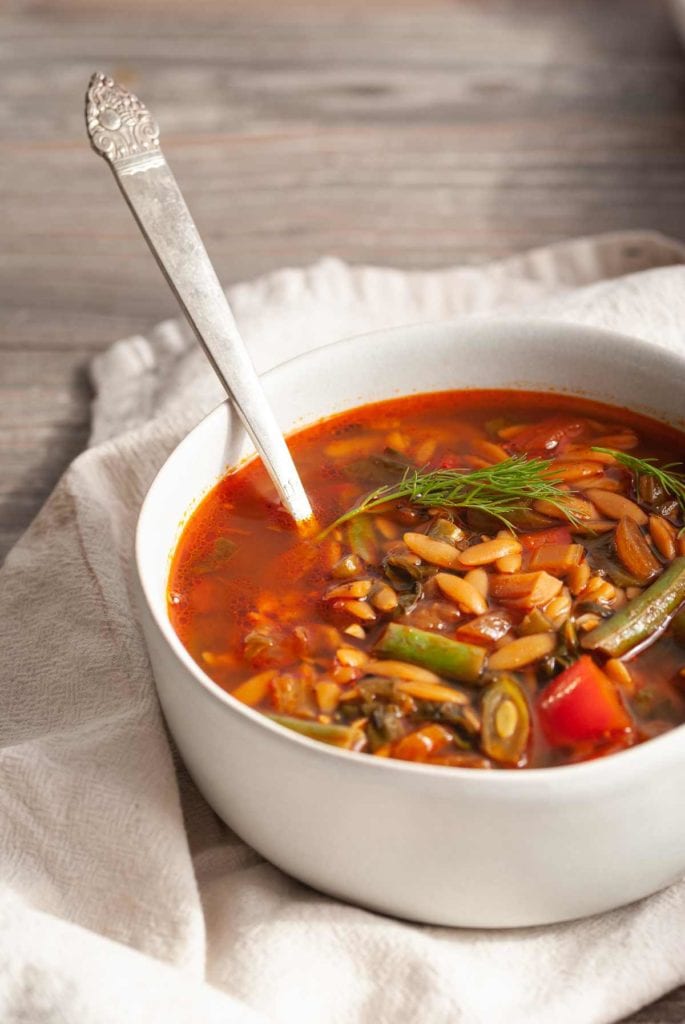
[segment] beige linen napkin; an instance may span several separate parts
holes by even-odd
[[[166,735],[131,600],[131,540],[141,497],[166,454],[192,424],[221,398],[220,389],[184,326],[172,320],[141,336],[117,343],[92,365],[95,388],[92,446],[74,462],[33,524],[8,557],[0,576],[0,808],[0,1021],[33,1024],[135,1022],[175,1024],[264,1021],[274,1024],[396,1024],[579,1023],[613,1021],[685,981],[685,881],[638,904],[595,918],[548,928],[486,932],[411,925],[338,903],[297,883],[263,861],[214,816],[179,764]],[[231,290],[231,300],[258,369],[345,335],[399,323],[507,310],[613,327],[672,348],[685,343],[685,248],[656,235],[634,234],[575,241],[478,268],[414,273],[350,266],[329,258],[305,270],[285,270]]]

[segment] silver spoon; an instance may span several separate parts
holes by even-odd
[[[311,506],[282,434],[264,393],[224,293],[175,179],[160,149],[158,125],[137,97],[103,74],[92,75],[86,95],[86,126],[93,150],[108,161],[123,195],[188,320],[260,455],[284,505],[297,523],[302,524],[313,519]]]

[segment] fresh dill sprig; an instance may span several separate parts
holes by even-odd
[[[522,455],[517,455],[494,465],[475,470],[450,469],[424,470],[408,469],[398,483],[381,486],[368,494],[325,529],[322,536],[357,516],[371,512],[388,503],[402,500],[419,507],[476,509],[492,516],[513,530],[509,515],[537,500],[545,500],[563,512],[572,523],[577,522],[570,506],[570,495],[559,487],[552,460],[536,458],[529,459]]]
[[[649,458],[642,459],[614,449],[595,446],[592,450],[613,456],[617,462],[634,472],[638,478],[642,476],[650,476],[657,480],[667,492],[677,499],[684,514],[685,514],[685,474],[674,469],[684,464],[675,462],[658,466],[655,459]]]

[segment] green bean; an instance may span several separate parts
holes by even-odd
[[[476,683],[481,674],[485,658],[485,648],[453,640],[440,635],[413,627],[390,622],[373,649],[375,654],[415,664],[433,671],[442,676],[468,683]]]
[[[675,559],[656,581],[640,594],[582,638],[581,645],[585,650],[598,650],[612,657],[619,657],[650,638],[655,639],[670,617],[685,600],[685,556]]]
[[[358,749],[364,740],[364,733],[359,729],[354,727],[316,722],[311,720],[276,714],[270,714],[266,716],[278,724],[313,739],[332,745],[349,749]]]
[[[353,553],[367,562],[371,563],[376,560],[377,550],[375,529],[369,516],[361,515],[349,521],[347,525],[347,531],[348,541]]]
[[[530,715],[524,692],[513,677],[506,675],[501,675],[485,691],[482,709],[482,748],[486,754],[501,763],[511,766],[519,766],[525,758],[530,732]]]

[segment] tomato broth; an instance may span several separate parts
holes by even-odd
[[[168,586],[168,611],[173,627],[192,657],[219,686],[284,726],[321,741],[374,756],[477,769],[533,768],[572,763],[620,751],[685,722],[685,537],[681,537],[685,483],[680,476],[685,440],[678,432],[634,413],[574,397],[517,391],[458,391],[397,398],[348,411],[292,434],[288,443],[315,511],[317,525],[305,537],[295,529],[257,458],[225,476],[190,515],[173,558]]]

